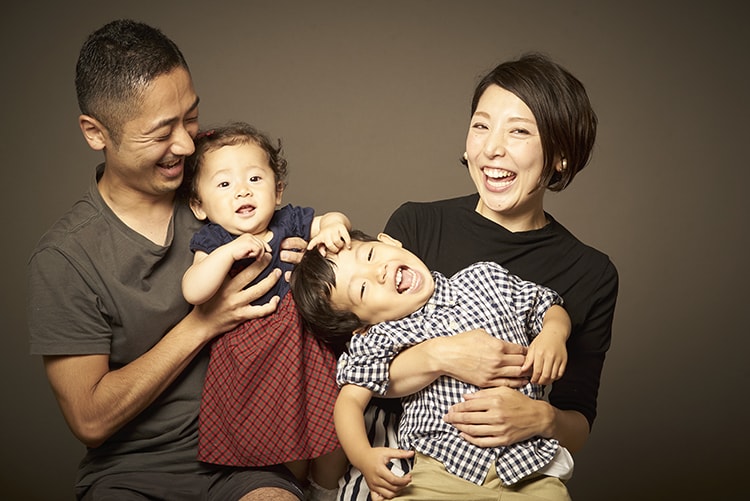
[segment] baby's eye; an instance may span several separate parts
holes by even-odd
[[[363,282],[361,286],[360,293],[360,300],[362,300],[364,296],[366,288],[366,283]]]
[[[229,186],[229,182],[225,181],[221,181],[223,182],[219,182],[217,186],[221,188],[225,188]]]
[[[251,176],[250,178],[250,182],[254,182],[252,183],[259,182],[261,180],[261,176],[257,176]]]

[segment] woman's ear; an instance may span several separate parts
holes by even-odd
[[[376,239],[382,243],[398,247],[402,247],[402,243],[385,233],[379,233]]]
[[[83,114],[79,116],[79,126],[86,142],[93,150],[100,151],[106,147],[108,136],[106,128],[96,119],[88,115]]]

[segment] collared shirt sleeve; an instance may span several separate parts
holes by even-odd
[[[367,333],[354,335],[351,339],[348,351],[339,358],[337,369],[337,382],[340,387],[346,384],[354,384],[365,387],[377,394],[383,395],[387,392],[389,383],[389,371],[390,363],[393,359],[404,347],[396,343],[392,337],[385,333],[377,325],[370,328]]]

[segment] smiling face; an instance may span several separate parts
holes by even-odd
[[[198,219],[208,219],[235,235],[246,233],[262,236],[266,231],[277,206],[281,201],[283,189],[276,179],[273,171],[269,164],[267,153],[255,143],[250,142],[244,144],[228,145],[206,152],[201,162],[195,187],[198,199],[191,202],[191,208]]]
[[[331,290],[331,301],[334,307],[354,313],[366,324],[373,324],[384,321],[400,319],[421,308],[429,299],[434,291],[434,279],[425,264],[412,253],[402,247],[401,243],[384,234],[380,234],[377,242],[352,241],[352,249],[342,249],[339,253],[326,257],[333,262],[337,285]]]
[[[497,85],[490,85],[480,98],[471,120],[466,142],[468,170],[480,196],[477,211],[485,217],[502,225],[511,231],[523,231],[539,228],[544,225],[543,198],[545,190],[538,187],[544,163],[542,144],[535,117],[526,104],[513,93]]]
[[[82,115],[81,124],[85,136],[94,149],[103,149],[105,156],[105,171],[100,183],[100,189],[142,197],[153,197],[172,196],[182,182],[185,158],[194,151],[193,139],[198,131],[198,98],[194,90],[190,74],[181,66],[168,73],[155,78],[145,89],[133,117],[123,124],[117,141],[108,130],[94,118]]]

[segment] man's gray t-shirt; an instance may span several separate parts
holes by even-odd
[[[191,310],[181,291],[181,277],[193,260],[188,241],[201,226],[185,203],[176,203],[165,246],[157,245],[125,225],[107,206],[100,195],[94,178],[87,193],[42,237],[30,259],[28,313],[32,355],[68,355],[109,354],[112,370],[130,363],[152,347]],[[103,475],[124,471],[156,471],[171,472],[200,471],[203,467],[196,460],[198,417],[202,387],[209,353],[205,349],[181,375],[155,402],[98,448],[88,450],[79,467],[77,486],[90,485]],[[97,170],[97,178],[103,169],[101,165]]]

